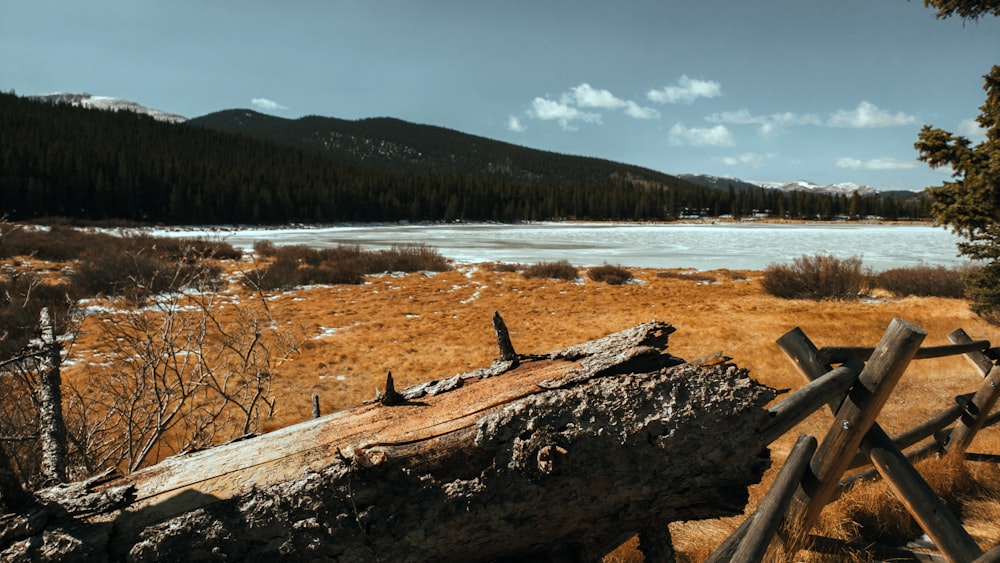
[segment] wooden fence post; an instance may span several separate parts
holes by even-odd
[[[814,412],[824,404],[835,402],[839,403],[844,394],[853,386],[864,364],[852,363],[839,367],[809,382],[769,409],[772,417],[767,426],[760,430],[765,443],[770,443],[786,433],[802,420]]]
[[[976,367],[980,374],[985,376],[983,382],[971,400],[965,406],[965,410],[950,435],[945,447],[948,453],[964,453],[970,443],[981,428],[990,412],[1000,397],[1000,366],[995,366],[982,352],[974,351],[963,355]],[[949,340],[957,344],[970,342],[971,338],[960,328],[948,335]]]
[[[802,435],[798,439],[768,492],[755,512],[750,517],[752,521],[743,539],[731,560],[740,562],[761,561],[774,535],[780,526],[786,510],[809,465],[810,460],[817,447],[817,440],[811,435]]]
[[[821,361],[819,351],[813,343],[798,326],[779,337],[776,343],[789,359],[809,381],[815,380],[832,369],[830,365]],[[828,402],[831,412],[835,413],[844,397],[835,397]]]
[[[898,318],[893,319],[871,358],[858,378],[858,382],[839,407],[834,423],[815,454],[810,465],[812,476],[806,476],[792,500],[786,517],[787,531],[794,530],[806,534],[816,522],[822,509],[835,492],[840,479],[869,429],[875,424],[875,420],[902,374],[926,336],[926,332],[918,326]]]
[[[879,428],[872,428],[867,434],[863,443],[863,451],[868,455],[876,469],[927,535],[932,539],[937,547],[953,561],[970,561],[981,555],[982,551],[960,523],[887,435]]]

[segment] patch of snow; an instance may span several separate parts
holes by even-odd
[[[467,299],[459,301],[462,305],[467,304],[472,302],[476,300],[480,297],[481,291],[483,288],[483,286],[479,286],[475,291],[472,296]]]

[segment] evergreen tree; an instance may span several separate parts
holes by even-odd
[[[995,16],[1000,16],[1000,0],[924,0],[925,6],[932,7],[937,9],[937,17],[943,19],[956,15],[964,19],[976,20],[981,16],[991,14]]]
[[[931,213],[938,222],[949,226],[967,241],[959,245],[960,253],[973,259],[986,261],[986,265],[968,278],[973,310],[995,322],[1000,321],[1000,66],[994,66],[985,79],[986,100],[976,121],[986,132],[986,141],[974,146],[969,139],[931,126],[924,126],[915,145],[920,153],[919,158],[935,168],[949,166],[953,172],[953,180],[927,190],[932,202]]]

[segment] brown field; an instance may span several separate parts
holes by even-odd
[[[398,388],[487,366],[498,352],[490,318],[498,310],[506,321],[514,346],[519,353],[541,353],[589,340],[654,319],[670,322],[678,329],[671,337],[669,353],[689,360],[720,350],[764,384],[781,389],[798,387],[805,382],[773,342],[784,333],[798,325],[818,345],[873,346],[893,317],[900,317],[921,326],[929,333],[924,345],[947,344],[946,334],[961,326],[974,338],[1000,342],[1000,330],[973,315],[964,300],[935,298],[895,298],[884,295],[857,301],[813,301],[776,299],[764,293],[759,282],[760,272],[694,272],[633,269],[636,282],[617,286],[585,280],[569,281],[525,278],[517,272],[495,272],[487,265],[461,266],[449,272],[369,276],[363,285],[318,286],[265,295],[268,307],[281,326],[299,339],[298,351],[285,360],[278,371],[271,396],[277,398],[277,412],[264,425],[268,431],[310,418],[312,393],[318,394],[323,414],[357,405],[373,396],[391,370]],[[981,379],[962,358],[915,362],[905,374],[879,421],[890,435],[907,428],[946,408],[956,395],[977,389]],[[982,462],[957,468],[940,464],[925,470],[952,477],[960,473],[980,484],[963,495],[963,522],[983,548],[990,548],[1000,541],[1000,470]],[[670,530],[682,560],[700,561],[740,523],[739,517],[722,520],[671,524]],[[751,511],[800,432],[823,437],[832,418],[826,411],[816,414],[771,446],[775,466],[751,493]],[[873,485],[868,499],[846,498],[827,508],[822,525],[825,535],[847,537],[851,534],[851,504],[882,505],[889,494]],[[1000,431],[992,428],[980,434],[969,451],[1000,454]],[[96,318],[87,319],[73,352],[86,356],[94,343],[88,341]],[[608,561],[642,561],[633,544],[627,544],[609,557]],[[232,284],[228,298],[248,303],[261,297]],[[241,262],[239,268],[251,268],[250,262]]]

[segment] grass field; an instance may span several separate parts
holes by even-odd
[[[946,334],[962,327],[974,338],[1000,342],[1000,329],[974,316],[963,299],[876,296],[856,301],[818,301],[777,299],[763,292],[759,272],[726,271],[698,272],[632,269],[633,282],[614,286],[586,279],[583,270],[575,281],[534,278],[484,265],[462,266],[447,272],[368,276],[362,285],[323,285],[257,295],[234,283],[221,298],[246,304],[264,298],[278,325],[296,337],[299,350],[285,359],[276,374],[272,394],[277,400],[277,411],[264,425],[270,431],[311,417],[311,394],[318,394],[323,414],[355,406],[374,396],[391,370],[398,388],[487,366],[497,354],[491,319],[496,310],[505,318],[514,347],[520,353],[540,353],[586,341],[654,319],[672,323],[678,330],[671,337],[669,353],[689,360],[720,350],[761,382],[779,389],[796,388],[805,382],[775,344],[775,340],[793,327],[801,327],[818,346],[874,346],[894,316],[909,320],[929,332],[924,345],[947,344]],[[950,405],[954,396],[975,390],[982,380],[962,358],[915,362],[903,377],[879,421],[890,435],[913,426]],[[966,484],[958,493],[966,526],[984,549],[1000,543],[1000,474],[994,465],[966,463],[960,467],[940,463],[924,470]],[[740,523],[740,517],[720,520],[671,524],[670,531],[682,561],[700,561]],[[884,507],[891,495],[871,484],[863,495],[851,495],[826,509],[821,527],[824,535],[849,538],[856,534],[866,506],[882,520],[873,507]],[[752,489],[750,511],[756,505],[799,433],[810,433],[822,439],[832,418],[825,410],[814,415],[771,446],[774,465],[762,484]],[[73,350],[84,357],[102,344],[95,341],[97,317],[89,317]],[[1000,453],[1000,432],[992,428],[980,434],[969,451]],[[608,557],[608,561],[642,561],[632,541]],[[253,265],[243,260],[236,269],[250,269]]]

